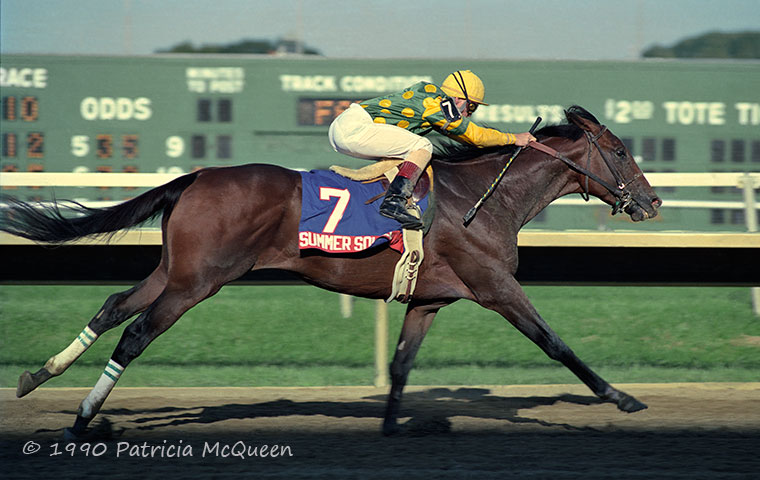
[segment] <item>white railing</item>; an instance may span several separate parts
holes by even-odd
[[[649,173],[645,176],[653,187],[733,187],[741,189],[743,193],[743,201],[712,201],[690,200],[663,200],[663,204],[668,208],[707,208],[730,209],[745,209],[745,220],[748,232],[758,232],[758,227],[756,209],[755,190],[760,188],[760,173],[747,173]],[[587,203],[581,199],[563,198],[555,201],[552,205],[581,205]],[[588,204],[603,205],[601,201],[593,198]]]
[[[603,246],[607,245],[624,246],[717,246],[735,247],[756,246],[757,236],[738,233],[726,234],[699,232],[699,237],[684,237],[683,232],[613,232],[581,231],[545,232],[527,229],[520,232],[519,241],[521,246],[548,246],[553,245],[576,246]],[[648,173],[647,178],[654,187],[668,186],[689,187],[735,187],[743,190],[743,201],[664,200],[665,208],[704,208],[743,209],[748,233],[758,232],[757,213],[758,204],[755,200],[755,190],[760,188],[760,173]],[[154,187],[168,182],[183,174],[145,173],[80,173],[58,172],[5,172],[0,175],[0,187]],[[154,229],[137,229],[117,238],[117,242],[123,244],[155,244],[161,241],[160,233]],[[589,203],[578,198],[560,198],[551,205],[606,205],[593,197]],[[27,243],[23,239],[0,234],[0,243]],[[95,207],[111,205],[120,202],[110,201],[85,201],[85,205]]]

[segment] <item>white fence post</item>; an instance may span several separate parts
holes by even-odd
[[[343,294],[339,294],[340,311],[343,318],[350,318],[353,313],[353,303],[354,299],[351,295]]]
[[[376,387],[386,387],[388,383],[388,310],[386,302],[378,298],[376,301],[375,318],[375,381],[374,383]]]
[[[755,202],[755,194],[754,190],[760,186],[755,184],[752,177],[746,172],[739,181],[743,191],[743,198],[745,206],[745,220],[748,232],[753,233],[758,231],[758,221]],[[760,287],[751,287],[751,294],[753,309],[756,316],[760,316]]]

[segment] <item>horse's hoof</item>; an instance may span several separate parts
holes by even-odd
[[[30,392],[35,388],[31,372],[27,370],[22,373],[19,378],[18,383],[16,394],[17,398],[21,398]]]
[[[76,433],[73,428],[66,427],[63,432],[63,439],[67,441],[72,442],[83,441],[86,436],[84,432],[80,433]]]
[[[648,408],[648,406],[629,395],[622,395],[617,404],[618,408],[622,411],[629,413],[631,413],[646,409]]]
[[[18,399],[26,395],[35,389],[39,384],[35,379],[31,372],[27,370],[20,375],[18,382],[17,390],[16,395]]]
[[[67,441],[76,442],[100,442],[113,440],[115,434],[112,423],[107,417],[101,417],[99,421],[94,425],[88,427],[90,420],[77,416],[77,419],[72,427],[68,427],[63,430],[63,439]],[[122,430],[116,434],[119,435],[124,431]]]
[[[384,436],[392,436],[400,433],[401,429],[399,425],[395,421],[391,422],[386,420],[383,424],[382,432]]]
[[[34,374],[26,370],[19,378],[16,395],[18,399],[26,395],[54,376],[44,367]]]

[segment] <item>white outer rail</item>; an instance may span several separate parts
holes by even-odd
[[[183,175],[170,173],[82,173],[60,172],[3,172],[0,176],[0,185],[7,186],[102,186],[125,187],[156,186]],[[694,173],[649,173],[645,176],[652,186],[727,187],[738,187],[743,186],[746,179],[750,179],[754,188],[760,188],[760,172],[751,172],[747,173],[739,172],[696,172]]]

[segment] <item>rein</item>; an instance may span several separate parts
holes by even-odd
[[[613,208],[612,214],[614,215],[627,207],[634,202],[627,187],[644,174],[641,172],[635,175],[631,180],[625,181],[622,175],[613,162],[611,162],[599,145],[598,140],[607,130],[607,126],[603,126],[598,134],[593,135],[587,131],[585,133],[588,143],[588,147],[587,164],[586,168],[579,165],[549,146],[536,142],[531,142],[528,146],[547,154],[563,162],[571,169],[586,176],[584,192],[581,194],[585,201],[589,201],[589,178],[599,184],[611,193],[617,200]],[[590,166],[592,151],[592,145],[598,150],[608,168],[615,179],[616,186],[611,185],[589,170]]]
[[[519,146],[513,154],[497,177],[477,203],[471,208],[463,218],[463,223],[466,228],[471,222],[479,209],[492,193],[504,175],[514,159],[515,159],[524,148],[523,146]],[[529,131],[532,135],[535,130],[542,120],[541,116],[538,116]]]

